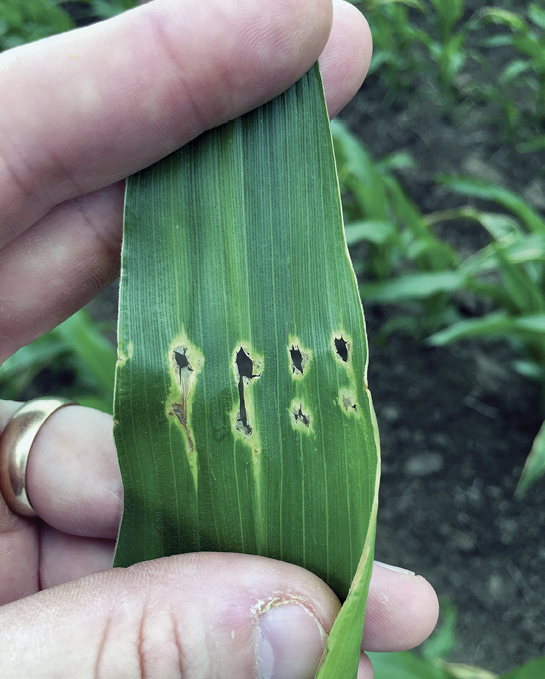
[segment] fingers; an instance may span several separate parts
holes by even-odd
[[[10,242],[0,253],[0,309],[0,361],[67,318],[117,277],[122,226],[123,185],[118,183],[105,189],[95,190],[150,164],[204,129],[243,112],[284,89],[310,65],[322,48],[330,26],[328,0],[249,3],[224,2],[209,0],[210,18],[197,0],[160,0],[112,21],[20,48],[0,56],[0,98],[6,90],[0,117],[0,244]],[[320,60],[330,114],[334,114],[351,98],[360,85],[370,60],[370,35],[363,17],[350,4],[335,0],[333,28]],[[169,28],[159,37],[159,28],[165,24]],[[39,100],[47,91],[47,103]],[[177,25],[187,19],[184,30]],[[41,217],[31,229],[23,231]]]
[[[122,510],[122,490],[112,433],[112,417],[87,408],[70,406],[59,410],[46,421],[35,440],[28,463],[27,486],[30,499],[42,519],[56,529],[43,533],[40,573],[43,587],[58,584],[110,566],[113,550],[112,538],[116,536]],[[392,570],[381,564],[375,564],[368,601],[362,648],[371,651],[387,651],[408,649],[420,643],[431,633],[437,621],[438,603],[434,589],[421,577]],[[29,536],[12,530],[10,553],[17,553],[29,543]],[[3,402],[0,411],[0,424],[16,408],[15,404]],[[36,556],[32,552],[26,561],[35,567]],[[34,583],[25,591],[18,589],[19,597],[33,590]],[[33,528],[26,520],[21,527],[27,532]],[[91,537],[90,541],[79,540],[75,535]],[[0,553],[0,563],[7,563]]]
[[[429,636],[436,625],[439,612],[439,606],[436,594],[431,585],[422,577],[411,573],[395,571],[381,563],[375,562],[366,612],[362,648],[368,651],[395,651],[406,650],[419,644]]]
[[[0,496],[0,605],[26,596],[46,587],[110,567],[112,562],[113,540],[117,534],[122,508],[122,488],[113,439],[111,417],[92,409],[70,406],[57,411],[47,419],[34,440],[28,462],[26,480],[27,491],[31,502],[43,520],[50,524],[50,528],[41,521],[28,520],[12,513]],[[0,401],[0,432],[20,404]],[[76,537],[78,535],[91,536],[85,539]]]
[[[0,363],[19,348],[46,333],[88,302],[117,277],[119,268],[124,192],[124,182],[119,182],[96,192],[70,200],[54,208],[36,224],[13,240],[0,251]]]
[[[86,538],[66,534],[42,524],[40,538],[40,588],[45,589],[69,582],[76,579],[106,570],[112,567],[115,543],[113,540],[107,540],[92,538]]]
[[[357,679],[373,679],[374,675],[373,668],[371,662],[368,657],[363,653],[360,658],[357,675]]]
[[[57,530],[46,530],[42,535],[41,574],[42,587],[52,586],[110,566],[113,552],[112,538],[116,536],[122,509],[122,491],[113,438],[111,417],[91,409],[71,406],[59,410],[46,421],[35,440],[28,463],[27,486],[30,500],[42,518]],[[365,651],[394,651],[407,649],[419,644],[432,632],[437,620],[439,603],[431,584],[419,576],[393,570],[376,562],[371,581],[362,646]],[[11,530],[10,554],[19,553],[30,540],[24,531],[20,534]],[[17,404],[3,402],[0,411],[0,424],[12,413]],[[32,581],[27,590],[18,590],[19,597],[36,587],[29,573],[25,581]],[[36,555],[32,552],[24,564],[31,563],[35,569]],[[30,531],[32,522],[24,521],[21,530]],[[88,541],[77,539],[74,535],[89,536],[94,539]],[[0,553],[0,564],[9,562]],[[106,541],[94,538],[111,538]]]
[[[123,493],[113,437],[113,422],[110,416],[90,408],[71,406],[59,410],[49,417],[41,428],[33,443],[27,469],[27,492],[31,502],[41,519],[58,530],[72,535],[111,539],[116,537],[122,511]]]
[[[353,6],[341,0],[335,0],[334,5],[334,19],[331,32],[326,46],[319,60],[326,96],[330,118],[335,117],[353,97],[361,86],[366,75],[371,61],[372,51],[372,40],[369,26],[360,11]]]
[[[207,677],[251,679],[310,679],[314,676],[325,642],[325,632],[329,631],[339,607],[336,597],[319,579],[298,567],[258,557],[227,554],[196,554],[138,564],[127,570],[111,570],[27,598],[0,609],[0,653],[4,675],[35,679],[56,676],[145,676],[150,679],[182,676],[186,679]]]
[[[338,600],[322,581],[301,568],[281,562],[245,555],[199,553],[138,564],[128,569],[111,570],[33,595],[0,609],[0,651],[6,676],[24,676],[30,679],[53,676],[118,676],[122,669],[125,675],[153,677],[180,676],[189,679],[206,676],[252,678],[310,678],[314,676],[325,642],[339,608]],[[381,643],[381,651],[407,647],[409,632],[395,626],[390,609],[381,607],[397,588],[408,587],[409,598],[424,585],[421,578],[396,573],[376,566],[367,609],[375,607],[388,642]],[[372,670],[368,659],[362,655],[357,679],[372,679]],[[422,612],[413,607],[413,618],[406,621],[406,627],[418,625]]]
[[[325,47],[332,22],[331,0],[206,0],[157,0],[110,20],[9,51],[0,57],[0,188],[0,214],[4,215],[0,244],[4,244],[45,214],[54,205],[112,183],[152,163],[204,131],[253,108],[283,91],[310,67]]]

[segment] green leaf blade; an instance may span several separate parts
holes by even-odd
[[[359,647],[372,554],[378,471],[378,438],[366,380],[367,350],[363,315],[344,237],[339,194],[324,98],[317,67],[279,98],[235,121],[211,131],[154,166],[129,179],[126,198],[115,410],[115,433],[125,489],[125,510],[116,555],[117,566],[170,554],[203,550],[254,553],[302,565],[326,581],[342,600],[346,598],[355,574],[360,572],[356,610]]]

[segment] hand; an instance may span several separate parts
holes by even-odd
[[[117,278],[122,230],[124,178],[160,159],[207,129],[232,119],[276,96],[298,79],[320,55],[330,113],[335,116],[359,88],[370,60],[371,42],[368,27],[358,11],[343,1],[336,1],[332,28],[332,0],[157,0],[106,22],[14,49],[0,55],[0,302],[0,363],[22,346],[59,324]]]
[[[161,158],[193,137],[274,97],[302,75],[320,54],[330,113],[334,116],[359,87],[370,59],[370,35],[358,12],[343,2],[336,2],[332,29],[330,0],[158,0],[111,21],[6,52],[0,61],[0,361],[74,312],[117,276],[122,218],[123,178]],[[312,677],[323,645],[320,627],[328,632],[340,603],[319,579],[295,566],[257,557],[221,554],[187,555],[140,564],[125,570],[108,570],[121,513],[121,489],[111,434],[111,418],[74,406],[60,410],[47,421],[35,441],[29,463],[27,489],[41,520],[27,520],[10,514],[0,497],[0,602],[14,602],[0,608],[0,676],[138,676],[255,677],[256,644],[263,658],[275,656],[274,677]],[[426,637],[436,621],[437,603],[433,590],[422,578],[395,573],[377,565],[372,583],[364,641],[366,650],[396,650],[412,646]],[[4,402],[0,408],[0,431],[16,406]],[[372,677],[368,661],[362,656],[361,677]],[[271,601],[291,602],[264,612]]]
[[[127,676],[203,678],[220,677],[255,678],[257,649],[264,658],[274,653],[274,673],[258,677],[295,679],[312,678],[324,645],[324,631],[328,633],[341,604],[321,580],[299,567],[255,556],[204,553],[179,556],[138,564],[128,569],[111,570],[114,542],[122,510],[122,490],[113,441],[111,416],[84,407],[68,407],[57,411],[46,422],[35,439],[27,468],[27,493],[41,520],[27,520],[9,513],[0,497],[0,603],[13,602],[0,608],[0,676],[34,678],[104,676],[110,678]],[[423,578],[375,566],[370,592],[362,648],[366,650],[402,650],[420,643],[432,630],[437,618],[437,601],[433,589]],[[0,401],[0,432],[19,404]],[[373,676],[367,657],[362,655],[358,679],[369,679]],[[284,603],[267,611],[270,602]]]

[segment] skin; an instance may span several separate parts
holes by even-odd
[[[256,107],[286,89],[320,57],[329,110],[333,117],[350,99],[362,83],[372,54],[369,30],[362,16],[347,3],[318,0],[157,0],[112,20],[0,54],[0,361],[59,323],[86,303],[118,275],[124,178],[176,149],[205,130]],[[180,677],[258,677],[261,633],[273,628],[274,679],[313,677],[325,638],[341,605],[329,588],[316,577],[296,566],[254,556],[204,553],[178,556],[111,570],[113,549],[122,510],[122,491],[109,416],[81,407],[66,407],[52,415],[34,440],[27,473],[27,492],[40,518],[33,521],[14,515],[0,499],[0,677]],[[389,651],[411,648],[427,637],[436,623],[438,608],[435,592],[422,577],[375,565],[361,649]],[[0,432],[19,404],[0,401]],[[363,652],[357,679],[371,679],[373,670]]]

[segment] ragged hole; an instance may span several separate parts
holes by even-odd
[[[252,429],[248,421],[247,412],[244,394],[244,379],[249,380],[261,375],[253,373],[253,362],[251,358],[241,346],[236,356],[236,365],[239,377],[238,387],[239,397],[239,412],[237,420],[237,428],[249,436],[252,434]]]
[[[302,405],[300,405],[298,411],[294,410],[293,414],[295,419],[295,422],[301,421],[306,427],[309,427],[310,423],[310,421],[308,417],[303,413],[302,409]]]
[[[251,379],[258,376],[253,374],[253,362],[249,355],[246,352],[243,347],[240,347],[239,351],[237,352],[236,361],[237,368],[240,379],[244,378]]]
[[[174,358],[179,371],[179,376],[181,382],[182,379],[182,370],[186,368],[189,372],[194,370],[189,363],[187,356],[187,349],[185,346],[182,351],[178,348],[174,349]]]
[[[303,375],[303,356],[299,348],[293,345],[290,350],[290,354],[292,362],[292,372],[294,373],[298,372]]]
[[[338,355],[343,362],[348,362],[349,358],[349,345],[347,341],[342,337],[334,339],[335,349]]]

